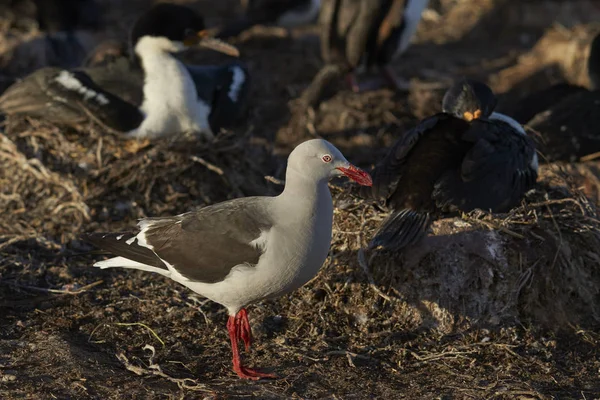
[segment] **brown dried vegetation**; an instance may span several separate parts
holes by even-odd
[[[535,57],[540,45],[531,48],[556,18],[571,32],[594,31],[593,25],[570,28],[597,18],[600,12],[590,1],[577,1],[587,12],[582,14],[567,1],[432,1],[415,44],[397,64],[398,74],[414,78],[411,92],[395,94],[386,89],[357,95],[343,90],[321,105],[314,115],[300,115],[287,105],[319,69],[318,46],[313,27],[294,31],[291,38],[276,29],[257,27],[237,40],[253,75],[253,101],[248,123],[219,137],[215,143],[128,143],[92,124],[73,131],[32,120],[8,119],[0,136],[0,398],[7,398],[304,398],[517,399],[596,398],[599,392],[600,261],[599,168],[597,162],[544,166],[537,189],[519,207],[504,216],[477,212],[435,222],[433,236],[400,255],[360,251],[386,213],[356,197],[352,185],[337,181],[330,184],[337,205],[331,254],[318,277],[301,289],[281,299],[253,305],[250,317],[256,340],[247,363],[272,368],[282,379],[257,383],[240,381],[231,371],[224,310],[163,277],[138,271],[92,269],[91,264],[100,257],[76,238],[80,232],[130,229],[143,216],[171,215],[230,198],[279,192],[283,175],[285,155],[299,141],[317,134],[335,143],[350,160],[368,168],[398,135],[424,116],[437,112],[445,83],[458,74],[489,80],[501,94],[522,83],[522,93],[537,89],[541,83],[526,78],[537,73],[529,60],[512,85],[505,82],[528,57]],[[216,2],[193,2],[214,24],[231,16],[235,0]],[[562,79],[568,79],[576,64],[563,60]],[[201,52],[202,61],[217,56]],[[544,75],[545,85],[556,79]]]

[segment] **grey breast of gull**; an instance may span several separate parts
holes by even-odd
[[[248,349],[251,342],[251,333],[245,306],[264,299],[278,297],[303,285],[316,275],[327,257],[332,233],[333,205],[327,182],[331,177],[344,175],[362,185],[372,185],[368,174],[349,163],[337,148],[325,140],[313,139],[298,145],[289,156],[285,188],[280,195],[273,197],[250,197],[227,201],[173,217],[143,219],[139,223],[139,233],[87,234],[86,239],[97,246],[114,253],[117,257],[95,263],[99,268],[122,267],[160,273],[186,286],[195,292],[225,306],[229,311],[228,330],[232,345],[234,370],[241,378],[254,379],[274,376],[242,366],[237,342],[242,339]]]

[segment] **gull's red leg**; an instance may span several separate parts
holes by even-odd
[[[241,339],[244,341],[246,351],[249,351],[252,341],[252,337],[251,330],[246,309],[241,309],[236,316],[236,319],[239,319],[239,325]]]
[[[238,346],[239,339],[243,341],[247,349],[249,349],[251,342],[251,331],[246,310],[242,309],[234,316],[229,316],[227,327],[231,342],[233,357],[233,368],[239,377],[243,379],[257,380],[261,378],[273,378],[277,377],[273,374],[262,373],[250,368],[244,367],[242,364]]]

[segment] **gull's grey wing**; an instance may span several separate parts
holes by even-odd
[[[140,223],[141,230],[139,234],[123,236],[117,240],[117,235],[92,234],[87,236],[87,240],[99,247],[109,250],[116,255],[159,268],[167,269],[166,262],[188,279],[208,283],[221,282],[237,264],[256,265],[264,249],[251,244],[263,233],[271,229],[272,223],[266,209],[268,199],[256,197],[231,200],[173,217],[144,219]]]

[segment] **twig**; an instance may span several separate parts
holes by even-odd
[[[97,117],[84,106],[82,102],[77,102],[77,106],[78,105],[80,110],[84,112],[91,121],[101,127],[102,129],[119,137],[123,136],[124,132],[119,131],[107,125],[101,120]]]
[[[28,240],[37,237],[37,234],[31,234],[27,235],[19,235],[11,237],[11,238],[4,242],[0,243],[0,250],[13,244],[17,242]],[[4,236],[3,238],[0,239],[4,239]]]
[[[98,141],[98,143],[96,151],[96,157],[98,168],[102,168],[102,154],[103,140],[102,136],[99,136]]]
[[[91,340],[95,332],[102,326],[106,326],[106,324],[98,324],[92,331],[90,334],[88,338],[88,342],[91,342]],[[105,341],[97,341],[93,343],[102,343]]]
[[[201,313],[204,318],[205,322],[207,325],[211,325],[211,321],[210,320],[202,308],[202,306],[212,300],[208,299],[204,300],[205,301],[200,301],[197,297],[193,296],[190,297],[195,304],[185,301],[184,302],[186,305],[196,310]]]
[[[354,359],[372,360],[372,358],[368,356],[362,355],[345,350],[337,350],[335,351],[330,351],[326,353],[327,356],[334,355],[344,355],[347,357],[349,365],[352,367],[357,367],[354,363]]]
[[[590,161],[595,159],[600,158],[600,152],[594,152],[596,153],[589,154],[580,158],[581,163],[582,162],[585,162]]]
[[[175,378],[168,375],[163,372],[158,365],[152,364],[148,369],[133,365],[123,353],[116,354],[116,356],[119,361],[123,363],[126,369],[140,376],[149,375],[158,376],[177,384],[180,388],[184,389],[200,391],[213,392],[212,390],[208,389],[205,385],[201,384],[194,380],[189,378]],[[194,384],[192,386],[188,383]]]
[[[264,179],[269,182],[279,185],[285,185],[285,180],[282,180],[269,175],[265,176],[264,175]]]
[[[368,263],[367,263],[363,248],[361,247],[358,251],[358,261],[363,271],[367,277],[370,286],[379,296],[388,301],[392,302],[391,298],[380,290],[375,283],[372,275],[369,271]]]
[[[14,283],[9,283],[10,285],[21,288],[31,290],[55,294],[61,294],[76,295],[85,292],[89,289],[103,283],[103,280],[100,280],[93,283],[84,286],[78,289],[74,290],[51,289],[18,284]]]
[[[557,261],[563,245],[564,244],[562,234],[557,222],[549,206],[547,206],[547,209],[550,214],[550,216],[552,220],[554,226],[557,231],[559,238],[559,243],[551,266],[553,269]]]
[[[525,236],[493,223],[492,222],[479,219],[475,218],[472,218],[465,215],[465,216],[462,217],[469,222],[476,222],[487,227],[491,229],[495,229],[514,237],[520,239],[525,239]]]
[[[485,343],[482,343],[477,345],[483,346],[488,345],[502,349],[516,358],[522,358],[522,357],[511,349],[510,350],[511,345],[499,343],[493,343],[489,344]],[[511,346],[514,347],[516,346]]]
[[[221,176],[224,175],[224,171],[219,167],[209,162],[198,156],[190,156],[191,160],[200,164],[204,166],[209,170],[216,173]]]
[[[148,326],[146,324],[138,322],[133,322],[135,323],[114,323],[114,325],[119,326],[141,326],[145,328],[161,343],[163,347],[165,347],[165,343],[164,342],[157,334],[157,333]]]
[[[528,204],[529,207],[547,207],[550,205],[556,204],[573,203],[577,205],[580,209],[582,216],[586,216],[586,214],[581,204],[576,200],[572,198],[563,198],[565,199],[560,199],[548,200],[541,202]]]
[[[476,350],[468,351],[453,351],[443,352],[426,356],[421,356],[413,351],[407,350],[413,357],[419,361],[424,362],[432,361],[447,357],[453,357],[451,356],[458,357],[464,355],[476,353],[478,352]]]

